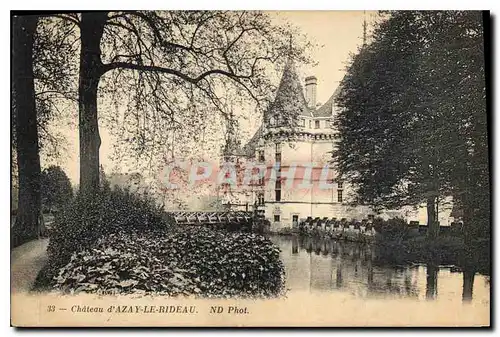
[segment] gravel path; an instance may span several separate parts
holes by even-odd
[[[43,238],[45,239],[34,240],[15,248],[11,252],[11,292],[25,292],[30,291],[39,271],[45,264],[47,260],[47,256],[46,251],[49,240],[48,238]]]

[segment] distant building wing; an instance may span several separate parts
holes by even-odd
[[[262,124],[258,129],[253,136],[243,148],[243,152],[246,156],[250,157],[254,157],[255,155],[255,151],[258,145],[259,141],[263,135],[264,133],[264,127]]]
[[[335,99],[339,93],[340,91],[340,87],[339,85],[335,91],[325,103],[319,108],[315,111],[313,112],[313,116],[316,117],[330,117],[332,116],[335,103]]]
[[[319,108],[315,111],[313,113],[314,117],[331,117],[332,115],[334,100],[335,93],[326,101],[328,102],[325,103]]]

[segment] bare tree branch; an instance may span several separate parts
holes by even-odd
[[[234,80],[237,80],[239,84],[241,79],[247,79],[252,77],[253,73],[246,75],[237,75],[227,71],[219,69],[213,69],[205,72],[196,77],[191,77],[177,70],[158,66],[140,65],[124,62],[114,62],[107,64],[103,65],[103,72],[105,72],[118,68],[137,70],[142,71],[157,72],[161,73],[174,75],[192,84],[196,84],[208,76],[216,74],[223,75],[228,77]]]
[[[46,15],[39,15],[42,17],[50,17],[57,18],[69,21],[73,23],[77,26],[79,27],[80,25],[80,23],[77,16],[73,16],[69,14],[68,15],[62,14],[50,14]]]

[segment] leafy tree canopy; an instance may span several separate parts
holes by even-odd
[[[390,16],[378,24],[374,30],[371,43],[363,46],[353,60],[342,83],[336,102],[340,110],[336,124],[339,130],[339,137],[335,154],[340,174],[353,184],[356,195],[356,201],[381,207],[397,207],[405,205],[418,205],[424,202],[436,208],[441,197],[451,195],[475,209],[479,207],[479,202],[472,202],[473,196],[489,189],[487,148],[486,107],[482,18],[480,12],[440,11],[404,11],[385,13]],[[483,196],[481,204],[489,204]]]
[[[49,211],[62,207],[72,199],[73,195],[72,187],[69,179],[63,170],[57,166],[50,166],[42,171],[41,184],[41,191],[42,203],[45,209]]]

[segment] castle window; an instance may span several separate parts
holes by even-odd
[[[312,127],[312,122],[313,121],[309,120],[309,129],[313,128]]]
[[[258,196],[258,205],[264,205],[264,195],[263,193],[259,193]]]
[[[320,121],[315,121],[315,129],[319,129],[320,127]]]
[[[263,150],[259,150],[258,155],[258,159],[260,162],[264,162],[265,161],[264,152]]]
[[[277,179],[275,183],[275,189],[281,189],[281,179]]]
[[[300,126],[305,127],[305,119],[301,119]]]
[[[281,143],[276,143],[275,146],[275,161],[277,162],[281,162]]]
[[[281,153],[276,153],[275,160],[277,162],[281,162]]]
[[[337,191],[338,195],[337,193],[338,202],[341,203],[343,202],[343,190],[339,190]]]
[[[343,187],[343,182],[342,181],[338,181],[337,183],[338,187],[338,189],[342,189]]]
[[[280,220],[280,215],[274,215],[274,222],[279,222]]]
[[[275,190],[275,201],[281,201],[281,190]]]

